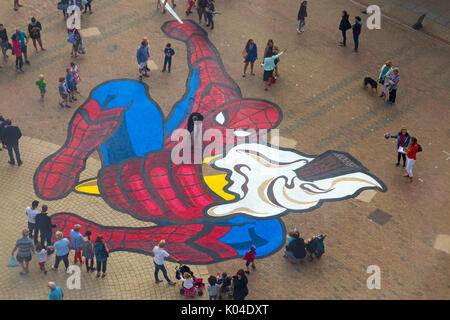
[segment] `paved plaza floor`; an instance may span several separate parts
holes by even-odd
[[[299,35],[296,31],[299,1],[288,0],[277,3],[270,0],[216,0],[215,29],[211,30],[201,23],[223,64],[220,70],[227,73],[243,98],[268,101],[279,107],[282,115],[278,121],[279,145],[292,153],[319,156],[330,150],[341,152],[363,165],[361,171],[380,183],[380,187],[359,190],[307,210],[288,210],[276,218],[285,230],[266,239],[264,243],[275,243],[278,237],[296,228],[305,239],[325,232],[326,253],[321,259],[293,265],[283,258],[282,245],[256,260],[257,270],[249,275],[249,299],[450,299],[450,225],[448,196],[450,188],[450,128],[449,96],[450,68],[449,26],[450,9],[445,1],[395,0],[373,0],[370,4],[379,4],[383,16],[381,30],[369,30],[364,26],[361,35],[359,53],[353,53],[350,31],[346,48],[339,47],[340,33],[338,29],[341,10],[347,10],[352,18],[358,14],[366,21],[368,16],[361,13],[361,1],[335,0],[309,1],[305,32]],[[15,73],[13,58],[0,64],[0,114],[13,120],[23,133],[20,148],[24,164],[20,167],[8,165],[7,150],[0,151],[1,247],[0,299],[48,299],[47,281],[54,281],[65,289],[65,299],[185,299],[179,294],[180,280],[174,288],[163,282],[155,285],[153,276],[154,266],[151,255],[117,250],[109,257],[107,278],[98,279],[82,270],[81,290],[68,290],[65,286],[67,275],[62,270],[40,274],[36,256],[31,263],[31,273],[20,277],[18,268],[6,268],[14,243],[27,224],[25,209],[35,199],[49,206],[49,214],[70,213],[103,226],[135,228],[158,228],[157,224],[135,217],[109,205],[103,198],[74,192],[54,200],[39,198],[34,183],[37,168],[66,142],[69,123],[77,109],[85,103],[94,87],[114,79],[138,79],[135,50],[144,36],[150,40],[150,77],[144,80],[152,99],[158,103],[162,113],[168,117],[174,104],[182,99],[192,70],[187,63],[187,45],[170,37],[160,29],[173,16],[156,11],[155,1],[131,0],[105,0],[93,2],[93,14],[82,16],[86,54],[76,58],[81,78],[78,99],[70,109],[60,109],[57,82],[72,62],[64,19],[53,0],[34,1],[22,0],[23,8],[13,12],[12,3],[0,12],[0,19],[10,34],[18,27],[25,29],[31,16],[35,16],[43,25],[42,38],[47,51],[35,53],[30,41],[28,48],[30,64],[24,66],[24,74]],[[395,166],[397,155],[395,141],[382,138],[385,133],[396,133],[404,124],[423,148],[414,167],[414,183],[407,183],[402,176],[404,169]],[[377,78],[381,66],[387,59],[400,69],[401,80],[395,105],[391,108],[361,83],[366,76]],[[280,58],[278,82],[265,92],[260,64],[267,39],[273,39],[280,48],[289,50]],[[192,263],[193,272],[204,279],[223,271],[233,274],[246,265],[242,258],[225,259],[219,249],[210,261]],[[249,38],[253,38],[259,49],[255,76],[242,77],[242,51]],[[96,178],[106,159],[93,151],[78,181]],[[377,265],[381,271],[381,290],[367,289],[367,267]],[[171,74],[162,73],[163,50],[169,41],[175,50]],[[424,32],[415,31],[408,27],[416,22],[423,7],[433,13],[424,20]],[[42,73],[47,81],[47,94],[42,102],[35,82]],[[178,0],[175,11],[184,20],[185,1]],[[176,263],[167,262],[168,275],[174,279]],[[198,22],[195,13],[188,18]]]

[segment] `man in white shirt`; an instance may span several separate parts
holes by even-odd
[[[37,234],[35,228],[35,220],[36,216],[38,213],[37,208],[39,204],[39,201],[35,200],[32,203],[31,208],[29,207],[26,208],[26,213],[28,217],[28,221],[29,237],[31,239],[33,239],[33,230],[34,232],[34,243],[36,246],[37,242]]]
[[[175,285],[176,283],[171,281],[168,276],[167,271],[164,265],[164,262],[165,258],[171,258],[179,263],[180,261],[176,258],[168,253],[164,248],[166,244],[166,240],[161,240],[158,245],[153,248],[154,258],[155,269],[154,274],[155,278],[155,282],[158,283],[162,282],[162,280],[159,280],[158,275],[160,270],[162,271],[164,278],[168,281],[169,285]]]

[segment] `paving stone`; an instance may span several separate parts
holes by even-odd
[[[379,209],[376,209],[376,210],[369,214],[368,218],[373,221],[381,225],[383,225],[387,223],[392,217],[391,215]]]

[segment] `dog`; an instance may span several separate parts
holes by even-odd
[[[376,93],[377,92],[377,88],[378,84],[375,80],[369,77],[365,77],[364,80],[364,86],[365,88],[368,84],[372,87],[372,91],[374,88]]]

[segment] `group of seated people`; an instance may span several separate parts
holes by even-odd
[[[314,254],[319,259],[325,251],[323,242],[326,235],[319,235],[312,238],[306,241],[300,237],[299,231],[294,231],[289,233],[290,238],[288,242],[284,256],[289,259],[293,263],[303,261],[309,252],[309,258],[311,262]]]

